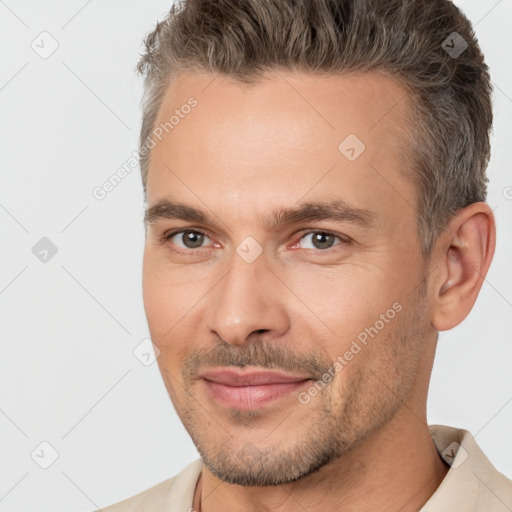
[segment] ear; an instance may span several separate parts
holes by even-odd
[[[484,202],[476,202],[460,210],[451,220],[446,230],[439,238],[436,243],[435,254],[435,273],[433,293],[432,326],[439,331],[451,329],[463,321],[471,310],[476,300],[491,263],[495,250],[496,232],[494,215],[490,207]]]

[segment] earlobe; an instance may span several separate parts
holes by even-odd
[[[432,326],[439,331],[451,329],[462,322],[470,312],[476,300],[492,260],[495,248],[495,220],[491,209],[486,203],[477,202],[459,211],[450,222],[447,232],[439,237],[436,260],[440,270],[436,273],[438,277],[433,292]]]

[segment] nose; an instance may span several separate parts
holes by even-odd
[[[273,337],[277,337],[287,331],[289,327],[289,317],[285,307],[286,301],[285,288],[279,281],[267,265],[263,254],[250,264],[245,261],[235,252],[230,262],[229,270],[215,287],[210,298],[207,311],[204,318],[206,322],[208,329],[227,343],[234,345],[241,345],[246,344],[252,333],[268,332]]]

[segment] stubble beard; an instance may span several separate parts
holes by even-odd
[[[420,347],[425,340],[425,330],[422,326],[425,288],[421,287],[409,303],[407,314],[405,310],[389,323],[390,330],[377,336],[326,386],[306,405],[298,401],[291,411],[275,414],[274,426],[269,426],[269,413],[254,410],[246,411],[233,409],[229,411],[229,419],[211,417],[196,400],[184,399],[181,407],[174,406],[201,456],[203,463],[214,476],[227,483],[245,486],[281,485],[301,479],[344,456],[389,422],[402,407],[413,386],[421,353]],[[187,391],[194,396],[194,384]],[[199,402],[205,400],[195,394]],[[383,353],[382,344],[387,347]]]

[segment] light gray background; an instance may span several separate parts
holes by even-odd
[[[0,512],[88,511],[121,500],[176,474],[198,455],[167,397],[156,363],[147,367],[134,357],[133,349],[149,335],[142,304],[141,273],[144,230],[141,180],[137,167],[102,202],[93,197],[92,190],[106,181],[136,151],[140,120],[141,79],[133,73],[143,37],[169,9],[168,1],[0,1],[2,63],[0,67],[1,159],[0,215],[2,247],[0,267],[1,342],[0,365]],[[512,75],[509,65],[511,43],[512,0],[490,1],[466,0],[457,2],[471,19],[490,67],[495,89],[495,118],[488,202],[496,214],[498,239],[495,257],[476,305],[467,320],[450,332],[441,333],[429,400],[429,422],[468,428],[495,466],[512,479],[512,378],[511,374],[512,260],[512,161]],[[42,237],[49,237],[59,251],[44,264],[31,251]],[[45,60],[30,47],[33,40],[41,52],[51,49],[50,36],[39,36],[45,30],[60,46]],[[49,463],[52,452],[40,442],[50,442],[59,457],[47,470],[37,464]]]

